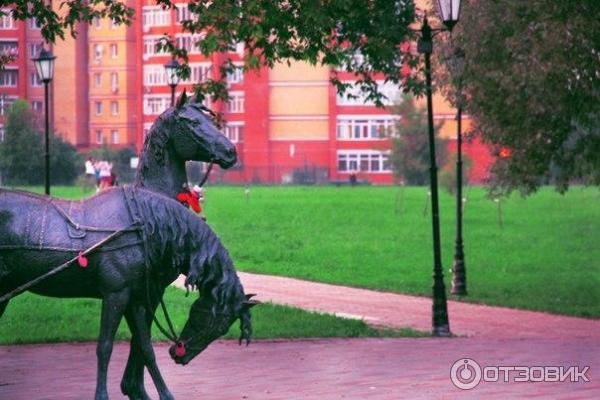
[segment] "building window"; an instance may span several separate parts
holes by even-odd
[[[100,61],[102,59],[103,51],[103,45],[99,44],[95,44],[94,47],[94,58],[96,61]]]
[[[230,97],[231,97],[228,103],[227,104],[227,111],[230,113],[243,113],[244,111],[244,93],[242,92],[230,92]]]
[[[3,94],[1,95],[0,96],[0,115],[6,115],[7,112],[10,108],[16,99],[15,97],[10,97]]]
[[[397,118],[393,116],[367,116],[363,117],[338,117],[337,122],[337,140],[371,140],[384,139],[394,135]]]
[[[154,95],[152,96],[144,96],[144,115],[158,115],[165,111],[170,105],[170,95]]]
[[[41,113],[42,111],[43,105],[42,101],[31,101],[31,106],[32,110],[38,113]]]
[[[117,29],[119,28],[121,24],[113,19],[111,19],[110,26],[111,29]]]
[[[42,81],[40,80],[38,75],[37,72],[32,72],[34,73],[30,73],[30,85],[33,87],[41,87],[42,85]]]
[[[0,29],[4,30],[9,29],[14,29],[15,27],[14,21],[12,17],[12,11],[9,9],[2,9],[0,12],[2,14],[0,17]]]
[[[111,91],[114,93],[118,91],[119,85],[119,80],[118,73],[112,72],[110,76],[111,78]]]
[[[170,9],[164,9],[159,6],[144,6],[142,12],[143,27],[147,29],[147,28],[159,26],[170,26]]]
[[[119,131],[117,130],[112,130],[111,133],[111,142],[114,144],[119,144],[120,142]]]
[[[200,34],[191,34],[188,33],[184,34],[176,34],[176,43],[179,48],[184,49],[190,54],[200,54],[201,52],[198,43],[203,39],[204,35]]]
[[[367,105],[371,106],[375,104],[373,101],[367,99],[367,95],[360,90],[360,87],[355,85],[351,82],[343,82],[352,85],[347,89],[345,94],[337,94],[337,105],[348,106],[360,106]],[[398,103],[401,93],[400,87],[392,82],[385,83],[382,81],[378,81],[378,90],[387,97],[382,100],[383,105],[390,106]]]
[[[143,78],[145,86],[157,86],[166,85],[166,73],[163,65],[145,65],[143,68]]]
[[[243,67],[239,66],[236,66],[233,71],[227,73],[227,78],[226,76],[227,84],[229,85],[242,83],[244,78],[244,72]]]
[[[6,54],[17,53],[18,51],[18,42],[16,41],[0,41],[0,54]]]
[[[94,73],[94,81],[95,87],[100,87],[102,82],[102,77],[101,73]]]
[[[99,116],[102,114],[102,102],[100,101],[96,101],[95,104],[95,113],[98,117]]]
[[[376,151],[367,151],[361,150],[351,151],[339,151],[337,155],[337,166],[338,172],[370,172],[374,173],[381,172],[391,172],[391,167],[388,153]]]
[[[0,71],[0,87],[16,87],[18,82],[18,72],[15,70],[6,70],[6,69]]]
[[[29,19],[28,20],[28,25],[30,29],[41,29],[41,25],[36,18],[31,18]]]
[[[110,52],[111,58],[117,58],[118,56],[118,45],[113,43],[114,44],[110,44]]]
[[[95,133],[96,139],[96,143],[99,144],[103,144],[104,142],[104,138],[102,132],[102,130],[96,130]]]
[[[146,36],[144,39],[144,58],[146,59],[151,56],[163,54],[169,53],[162,47],[159,51],[159,46],[161,36],[154,36],[150,37]]]
[[[242,142],[243,138],[244,124],[242,123],[238,123],[230,122],[225,126],[224,130],[224,134],[231,142],[235,143]]]
[[[0,125],[0,142],[3,142],[5,139],[5,129],[3,125]]]
[[[28,47],[29,49],[29,54],[30,58],[34,58],[38,56],[40,51],[42,48],[42,47],[41,43],[29,43]]]
[[[212,74],[212,65],[209,63],[198,63],[194,64],[190,64],[190,78],[186,82],[192,81],[193,83],[197,83],[205,81],[211,78]]]
[[[119,113],[119,103],[116,101],[111,101],[110,107],[112,116],[113,115],[118,115]]]
[[[92,21],[92,24],[95,29],[100,29],[101,27],[101,22],[102,22],[100,18],[98,17],[94,17]]]

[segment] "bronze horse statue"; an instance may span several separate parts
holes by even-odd
[[[160,115],[153,125],[145,139],[134,183],[135,186],[147,188],[164,194],[172,198],[182,191],[187,181],[185,161],[199,161],[215,163],[225,169],[232,167],[237,161],[237,152],[234,144],[216,128],[210,116],[210,111],[203,106],[193,98],[188,99],[184,91],[175,106],[168,109]]]
[[[173,399],[157,367],[151,341],[150,330],[154,313],[166,287],[180,274],[187,275],[187,283],[199,288],[200,296],[192,305],[189,318],[179,338],[179,344],[169,350],[176,363],[186,364],[210,343],[226,332],[234,321],[239,318],[242,334],[240,340],[250,341],[251,329],[249,308],[254,304],[245,294],[228,253],[212,230],[199,218],[172,199],[149,190],[126,186],[121,188],[112,188],[84,201],[66,201],[24,192],[0,189],[0,297],[45,274],[50,276],[28,289],[33,293],[56,297],[89,297],[102,299],[101,326],[97,347],[98,366],[95,399],[107,399],[106,377],[115,333],[123,315],[132,333],[131,351],[121,384],[121,391],[131,399],[149,399],[142,380],[143,368],[147,367],[161,399]],[[9,302],[0,302],[0,317]],[[54,266],[66,267],[52,276]],[[180,353],[179,345],[186,350]]]

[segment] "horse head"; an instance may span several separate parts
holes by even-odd
[[[189,100],[185,92],[180,97],[176,105],[164,111],[158,118],[145,139],[141,162],[143,165],[141,171],[150,168],[150,164],[165,166],[167,155],[176,159],[170,162],[184,168],[185,161],[191,161],[214,162],[225,169],[232,167],[237,161],[237,154],[235,146],[229,139],[218,130],[212,118],[212,112],[194,99]]]
[[[200,296],[193,304],[190,310],[188,319],[176,344],[170,347],[169,352],[174,361],[178,364],[184,365],[188,363],[195,357],[208,347],[210,343],[227,333],[232,324],[239,318],[240,322],[241,335],[239,339],[240,345],[244,339],[248,345],[251,339],[252,328],[251,326],[250,307],[260,303],[250,300],[249,296],[245,296],[243,301],[237,306],[232,305],[222,310],[215,310],[214,305],[210,297],[204,296]]]
[[[171,346],[169,353],[176,363],[185,365],[215,340],[226,333],[234,322],[239,318],[241,331],[240,344],[244,340],[249,344],[252,332],[250,308],[260,302],[250,299],[255,295],[246,295],[237,275],[231,259],[227,251],[211,230],[204,237],[202,244],[190,258],[190,270],[183,272],[187,274],[186,287],[198,288],[201,295],[192,305],[188,318],[176,345]]]
[[[170,137],[173,148],[178,156],[183,160],[214,162],[225,169],[229,168],[237,162],[237,154],[235,146],[229,139],[218,130],[212,118],[212,112],[194,99],[187,101],[187,96],[184,92],[175,106],[165,112],[171,132]]]

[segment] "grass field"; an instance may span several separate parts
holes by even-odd
[[[0,344],[17,344],[28,343],[94,341],[98,338],[100,315],[100,301],[89,299],[54,299],[26,293],[12,300],[0,322]],[[263,304],[252,309],[254,339],[321,337],[359,337],[422,336],[426,335],[408,329],[398,330],[380,330],[369,327],[362,321],[338,318],[331,315],[312,313],[297,309],[269,304]],[[177,332],[181,331],[185,323],[193,297],[186,298],[182,289],[169,288],[166,293],[165,300]],[[130,337],[126,324],[122,322],[116,337],[122,340]],[[239,323],[235,322],[226,337],[231,338],[239,338]],[[154,340],[167,340],[153,325],[153,336]],[[162,320],[162,313],[158,312],[159,319]]]
[[[431,293],[432,255],[430,211],[425,209],[428,202],[427,190],[423,188],[369,187],[252,187],[249,199],[244,194],[244,188],[208,186],[206,206],[208,221],[230,251],[239,269],[252,272],[290,276],[306,279],[390,291],[427,295]],[[564,197],[546,187],[528,199],[515,195],[498,203],[487,198],[485,189],[467,188],[464,223],[464,234],[469,296],[463,299],[468,301],[600,318],[600,191],[596,188],[573,187]],[[441,213],[443,266],[448,287],[454,249],[455,223],[454,197],[441,193]],[[57,188],[55,194],[70,197],[82,196],[79,188]],[[499,222],[498,206],[502,211],[502,227]]]

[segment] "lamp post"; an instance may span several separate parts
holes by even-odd
[[[44,83],[45,105],[45,194],[50,196],[50,165],[49,142],[49,106],[48,85],[53,78],[54,70],[54,61],[56,57],[49,50],[42,49],[37,57],[32,60],[34,62],[39,79]]]
[[[462,89],[462,78],[465,66],[465,52],[458,47],[448,61],[452,74],[455,79],[457,103],[457,152],[456,175],[456,230],[455,251],[453,267],[453,276],[451,293],[455,295],[467,295],[465,258],[464,254],[462,230],[463,224],[463,206],[462,202],[463,176],[462,147],[462,110],[463,106]]]
[[[171,106],[174,106],[175,102],[175,90],[180,80],[179,71],[181,69],[181,65],[174,58],[166,64],[164,66],[167,78],[167,82],[171,89]]]
[[[446,296],[441,258],[441,251],[437,170],[435,150],[435,141],[433,119],[432,92],[431,65],[431,56],[433,49],[433,29],[429,26],[427,15],[425,15],[421,29],[417,48],[419,53],[424,54],[425,64],[426,89],[428,120],[428,133],[430,156],[430,187],[431,195],[432,227],[434,262],[433,269],[432,336],[446,337],[451,335],[448,317]],[[447,30],[451,31],[458,21],[460,10],[460,0],[438,0],[440,16]]]

